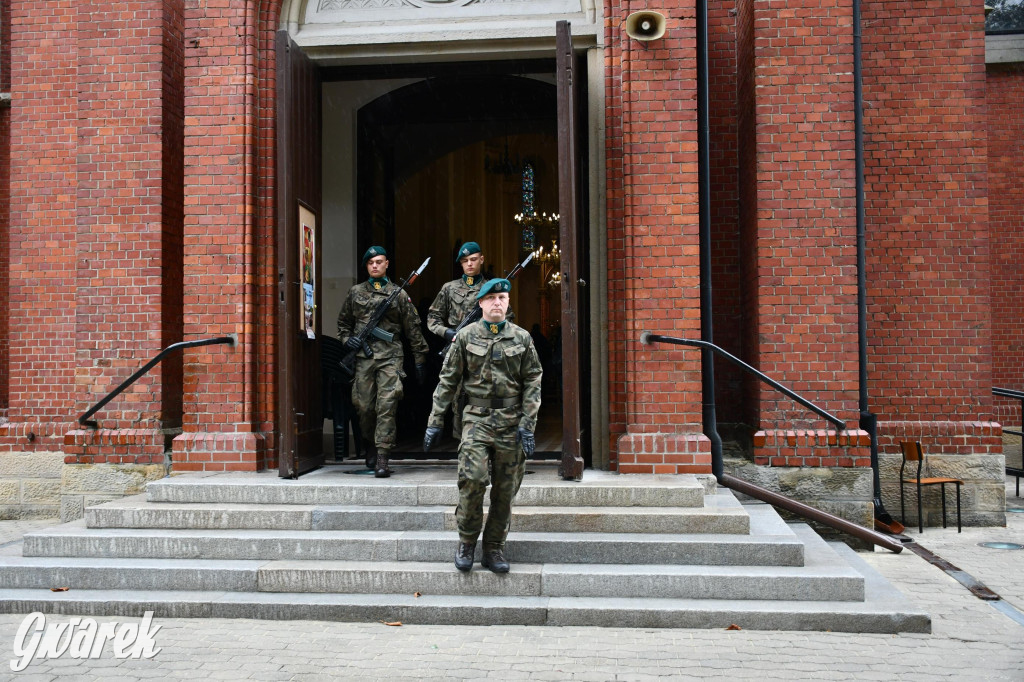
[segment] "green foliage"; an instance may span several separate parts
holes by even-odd
[[[1024,32],[1024,0],[988,0],[987,5],[994,8],[986,17],[986,32],[999,31],[1019,31]]]

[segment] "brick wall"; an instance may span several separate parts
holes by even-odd
[[[989,236],[986,176],[985,84],[983,7],[967,0],[942,0],[909,8],[873,0],[863,6],[865,166],[870,406],[879,416],[882,452],[898,454],[898,441],[903,432],[923,440],[926,450],[968,448],[979,454],[1001,452],[992,437],[991,348]]]
[[[759,350],[757,330],[759,292],[756,263],[758,193],[756,189],[757,159],[756,136],[756,115],[754,17],[754,0],[737,0],[736,7],[737,152],[737,182],[740,272],[739,276],[744,318],[741,333],[744,353],[741,357],[748,362],[756,363]],[[743,375],[742,384],[744,397],[739,408],[741,421],[756,428],[758,419],[757,402],[761,384],[749,375]]]
[[[753,92],[753,120],[744,118],[754,145],[754,159],[746,159],[747,192],[756,192],[756,207],[744,214],[744,230],[749,240],[747,286],[755,295],[748,304],[756,309],[750,334],[756,337],[755,364],[759,369],[850,424],[857,424],[858,410],[854,138],[853,134],[852,21],[850,6],[830,0],[754,1],[742,20],[753,24],[744,60],[751,61],[752,81],[743,83],[748,99]],[[843,439],[829,439],[824,431],[794,447],[792,430],[824,428],[823,420],[770,388],[754,388],[759,431],[755,439],[755,462],[820,465],[823,458],[841,465],[866,466],[869,462],[863,438],[854,430]]]
[[[43,5],[14,3],[12,8],[11,225],[10,423],[0,432],[0,446],[14,450],[65,450],[68,462],[162,463],[167,442],[163,430],[180,422],[181,359],[170,358],[97,413],[104,432],[73,428],[75,418],[134,372],[167,344],[181,339],[180,270],[182,194],[180,141],[181,117],[180,3],[160,1],[97,9],[54,2]]]
[[[160,327],[162,331],[161,345],[165,347],[182,340],[183,322],[183,271],[184,169],[183,141],[184,133],[184,2],[180,0],[163,0],[162,79],[162,98],[161,115],[163,124],[161,156],[162,162],[161,185],[161,248],[162,266]],[[181,354],[177,354],[162,363],[162,387],[161,406],[162,422],[165,427],[180,427],[182,422],[183,363]]]
[[[77,235],[76,309],[76,412],[84,411],[159,352],[168,334],[161,322],[181,309],[173,300],[174,286],[164,289],[164,241],[176,252],[175,232],[180,233],[180,188],[175,196],[164,188],[181,178],[165,178],[163,160],[175,138],[174,120],[164,122],[164,19],[161,2],[139,3],[127,11],[123,4],[91,9],[88,20],[78,23],[78,94],[79,126],[77,193],[75,199]],[[161,428],[161,376],[181,358],[172,358],[155,367],[102,411],[97,418],[107,427]],[[179,218],[177,224],[163,221],[165,194],[170,194],[167,210]]]
[[[13,105],[10,114],[10,257],[8,326],[9,340],[9,426],[0,427],[0,447],[27,450],[59,450],[75,401],[76,247],[76,190],[78,182],[78,49],[76,29],[80,18],[79,3],[57,0],[41,3],[11,1],[11,88]]]
[[[1004,67],[990,65],[986,75],[989,223],[992,246],[992,385],[1024,392],[1024,323],[1021,318],[1024,307],[1024,184],[1021,180],[1021,170],[1024,166],[1024,117],[1020,114],[1024,101],[1024,66],[1018,65]],[[1021,424],[1021,401],[994,397],[995,420],[1019,432]]]
[[[256,142],[259,160],[257,198],[257,273],[258,283],[256,308],[260,316],[270,317],[277,308],[277,271],[275,259],[270,255],[276,251],[277,228],[275,207],[276,203],[276,74],[275,33],[279,23],[280,2],[263,3],[260,19],[259,48],[259,78],[262,85],[257,103],[259,119]],[[276,326],[263,324],[258,327],[255,340],[257,351],[255,360],[256,400],[254,419],[255,429],[263,434],[264,462],[268,468],[278,467],[277,443],[274,437],[276,410]]]
[[[741,292],[741,268],[738,206],[737,75],[735,3],[712,0],[708,2],[708,34],[710,151],[712,284],[714,341],[720,346],[737,356],[743,356],[743,304]],[[743,422],[743,373],[727,362],[715,357],[716,409],[718,419],[722,424]]]
[[[8,399],[9,349],[8,337],[9,285],[9,241],[10,219],[9,208],[10,186],[10,110],[0,107],[0,419],[6,419]],[[0,0],[0,92],[10,93],[10,0]]]
[[[236,335],[236,346],[207,346],[185,353],[184,433],[174,440],[174,459],[177,470],[255,470],[269,464],[265,430],[272,422],[272,367],[263,362],[273,350],[256,342],[269,340],[269,329],[257,326],[257,319],[273,320],[274,312],[271,289],[274,246],[271,196],[273,159],[272,87],[256,89],[257,75],[268,76],[273,62],[273,18],[278,10],[276,4],[258,15],[254,3],[232,2],[211,6],[190,1],[185,7],[185,183],[186,193],[184,241],[184,335],[188,338]]]
[[[613,457],[620,473],[657,472],[662,473],[710,471],[710,447],[701,430],[699,352],[674,346],[642,347],[637,338],[645,329],[672,336],[700,338],[697,173],[695,24],[692,3],[673,2],[656,8],[668,18],[665,37],[644,44],[627,37],[621,27],[629,12],[647,8],[638,2],[610,5],[606,26],[608,216],[610,394]]]
[[[624,304],[626,292],[624,277],[624,255],[626,242],[624,234],[625,206],[625,194],[623,132],[623,95],[620,86],[623,76],[623,56],[621,48],[604,50],[605,102],[606,214],[608,237],[607,287],[609,304],[609,360],[608,364],[610,463],[614,468],[617,457],[616,438],[626,430],[628,418],[625,408],[626,369],[624,365],[625,347],[622,330],[625,318]],[[618,46],[628,39],[623,29],[624,17],[628,12],[628,6],[615,0],[606,3],[605,29],[605,45]]]
[[[275,220],[273,187],[274,35],[280,6],[271,3],[257,16],[255,3],[239,2],[214,9],[175,0],[152,1],[96,11],[59,2],[12,5],[12,57],[15,107],[0,123],[10,122],[11,158],[11,215],[0,214],[13,231],[0,271],[10,310],[0,330],[4,364],[0,372],[0,410],[10,402],[10,422],[0,426],[0,448],[67,450],[69,463],[161,461],[175,428],[186,430],[175,446],[184,469],[193,451],[200,468],[256,468],[266,464],[263,432],[273,430],[273,326],[256,324],[257,315],[273,320]],[[78,429],[74,418],[164,347],[181,339],[230,334],[241,339],[237,348],[209,347],[171,356],[97,414],[101,430]],[[182,424],[185,404],[189,403],[189,421]]]

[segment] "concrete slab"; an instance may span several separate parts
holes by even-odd
[[[151,482],[147,487],[147,496],[154,502],[240,503],[247,504],[364,504],[373,506],[410,505],[455,505],[457,501],[457,471],[454,465],[412,465],[396,466],[394,475],[387,479],[378,479],[358,474],[365,469],[358,465],[345,465],[319,469],[296,480],[279,478],[274,472],[242,473],[196,476],[184,474]],[[540,506],[701,506],[710,487],[706,480],[691,475],[620,475],[609,472],[586,470],[581,481],[565,481],[560,478],[554,465],[530,466],[517,499],[518,504]]]

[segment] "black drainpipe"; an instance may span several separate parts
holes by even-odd
[[[713,344],[711,260],[710,199],[710,168],[708,42],[707,0],[696,0],[697,16],[696,38],[697,48],[698,175],[700,288],[701,340]],[[710,349],[701,347],[702,387],[702,416],[704,433],[711,440],[712,472],[719,480],[724,472],[722,442],[717,430],[717,421],[715,404],[714,357]]]
[[[904,529],[888,513],[882,504],[878,452],[877,415],[869,411],[868,396],[866,261],[865,213],[864,198],[864,161],[861,34],[861,0],[852,0],[853,22],[853,54],[855,134],[855,167],[857,276],[858,326],[859,393],[859,427],[868,433],[870,438],[870,460],[872,469],[874,514],[877,525],[885,526],[888,531],[899,533]]]

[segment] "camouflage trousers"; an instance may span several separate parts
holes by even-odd
[[[484,549],[503,547],[510,527],[512,502],[520,487],[525,471],[525,455],[516,439],[516,426],[495,426],[483,421],[465,423],[459,448],[458,486],[459,496],[456,517],[461,542],[476,543],[482,526]],[[490,503],[485,526],[483,522],[483,498],[489,483],[491,483]],[[494,482],[489,481],[488,464],[490,460]]]
[[[379,358],[357,358],[352,386],[352,401],[359,414],[360,427],[364,439],[370,440],[372,434],[373,441],[379,450],[390,450],[394,448],[396,437],[396,415],[398,403],[404,395],[402,380],[405,375],[402,369],[403,357]]]

